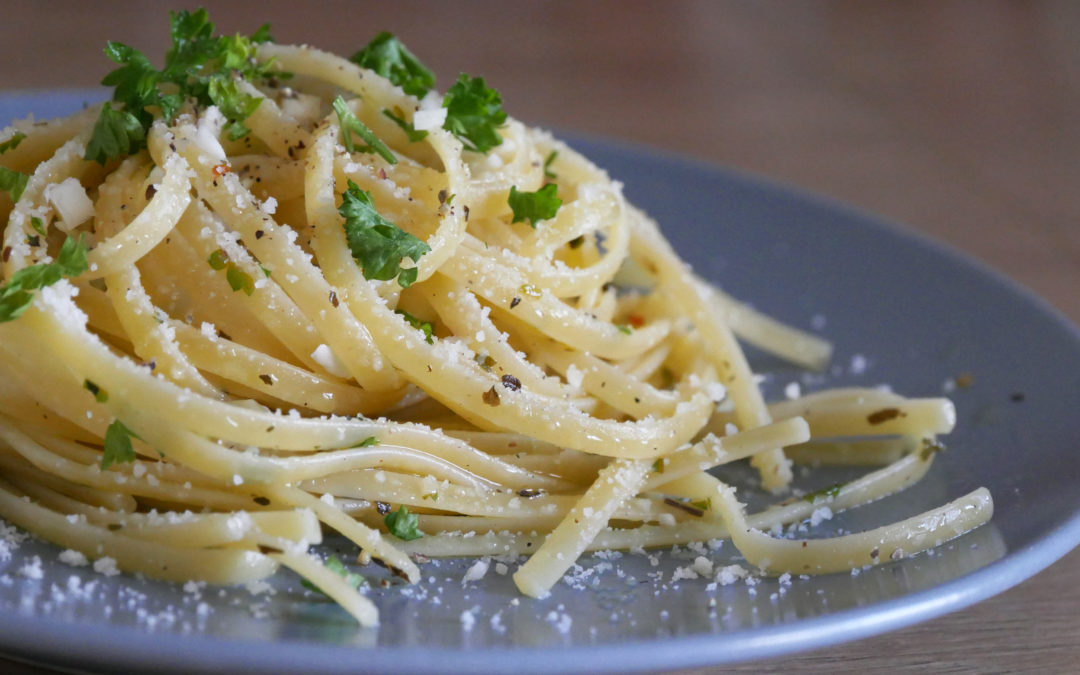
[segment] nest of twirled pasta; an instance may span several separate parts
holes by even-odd
[[[247,72],[233,65],[202,96],[162,77],[157,92],[172,98],[133,112],[144,131],[138,140],[129,96],[58,121],[17,123],[0,134],[0,164],[11,187],[0,199],[4,231],[0,339],[0,516],[50,541],[154,578],[227,584],[265,577],[283,565],[302,575],[368,625],[378,613],[336,561],[328,567],[317,554],[324,526],[355,542],[361,562],[376,559],[412,583],[420,577],[412,556],[530,555],[513,577],[524,594],[541,597],[585,550],[658,546],[730,536],[748,562],[772,573],[830,573],[914,553],[984,523],[993,508],[983,489],[915,519],[836,539],[774,539],[764,531],[805,519],[823,504],[836,512],[900,489],[922,477],[954,420],[948,400],[909,399],[878,390],[836,390],[766,406],[734,335],[811,369],[823,365],[830,351],[822,341],[761,316],[692,275],[648,218],[624,199],[620,184],[552,136],[507,118],[481,79],[464,76],[442,97],[376,62],[265,42],[248,44]],[[766,488],[781,492],[791,479],[791,458],[884,465],[852,483],[750,515],[709,469],[749,457]],[[228,86],[248,107],[231,110],[214,88]],[[486,137],[469,120],[496,111]]]

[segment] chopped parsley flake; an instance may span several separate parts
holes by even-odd
[[[708,511],[711,507],[711,497],[702,500],[694,501],[689,502],[691,506],[698,509],[702,511]]]
[[[132,437],[139,438],[119,420],[114,420],[107,429],[104,441],[104,450],[101,462],[101,469],[105,470],[113,464],[135,462],[136,456],[131,441]]]
[[[10,150],[14,150],[26,137],[26,134],[20,132],[16,132],[7,140],[1,143],[0,144],[0,155]]]
[[[327,569],[341,576],[350,587],[354,589],[358,588],[365,580],[363,576],[357,573],[349,571],[342,561],[335,556],[331,555],[324,564]],[[325,595],[325,592],[307,579],[303,579],[301,583],[305,588]]]
[[[402,316],[413,328],[419,330],[424,334],[425,340],[428,344],[434,344],[433,335],[434,328],[432,323],[424,321],[405,311],[400,309],[395,309],[395,313]]]
[[[15,171],[6,167],[0,167],[0,190],[7,190],[13,202],[17,202],[21,196],[29,179],[29,175]]]
[[[405,541],[409,541],[424,537],[423,533],[419,529],[419,519],[417,515],[410,513],[405,505],[401,505],[397,511],[385,514],[384,522],[390,533],[396,537]]]
[[[546,158],[543,165],[543,174],[545,178],[553,180],[557,178],[557,175],[549,169],[558,156],[558,151],[553,150]]]
[[[615,324],[615,326],[620,332],[628,335],[632,334],[633,330],[631,326],[624,324]]]
[[[255,290],[254,281],[250,275],[231,262],[226,266],[226,277],[229,284],[233,291],[243,291],[246,295],[251,296]]]
[[[364,124],[356,117],[342,97],[338,95],[333,102],[333,107],[337,115],[342,132],[344,145],[349,152],[362,152],[367,153],[374,152],[391,164],[395,164],[398,160],[385,144]],[[353,132],[364,141],[364,145],[357,145],[352,138]]]
[[[376,436],[369,436],[353,446],[351,448],[370,447],[378,445],[379,441]]]
[[[42,219],[36,216],[31,216],[31,224],[35,231],[42,235],[46,235],[46,231]]]
[[[537,222],[553,218],[562,204],[562,200],[556,195],[557,189],[556,184],[547,184],[537,191],[533,192],[518,191],[516,186],[511,186],[508,201],[513,213],[512,223],[522,222],[528,220],[532,229],[536,228]]]
[[[375,208],[370,193],[362,190],[350,179],[339,210],[345,221],[344,225],[349,246],[354,259],[361,268],[366,279],[389,280],[396,278],[401,288],[407,288],[417,279],[417,268],[401,269],[400,262],[407,257],[415,263],[431,249],[426,243],[401,229],[381,216]]]
[[[501,105],[501,97],[497,91],[486,86],[482,77],[473,78],[463,73],[445,95],[443,101],[443,107],[447,109],[447,118],[442,127],[459,138],[468,150],[484,153],[501,144],[503,139],[496,130],[505,123],[507,116]]]
[[[229,261],[226,253],[221,248],[211,253],[208,259],[208,263],[212,269],[219,271],[225,269]]]
[[[61,248],[55,263],[42,263],[26,267],[13,274],[10,280],[0,290],[0,323],[16,319],[27,310],[33,299],[32,291],[54,284],[62,278],[76,277],[88,269],[87,250],[81,239],[76,240],[68,236]]]
[[[106,403],[109,397],[107,391],[103,390],[95,383],[89,380],[85,380],[83,385],[86,390],[90,392],[98,403]]]
[[[843,486],[842,484],[837,484],[830,487],[825,488],[808,494],[803,497],[803,500],[812,503],[814,503],[820,500],[830,500],[835,498],[840,492]]]

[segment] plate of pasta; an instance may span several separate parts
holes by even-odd
[[[164,66],[120,42],[108,43],[106,89],[1,95],[0,220],[5,223],[0,298],[0,651],[61,667],[189,672],[236,667],[295,672],[619,671],[687,667],[775,655],[873,634],[971,604],[1036,573],[1080,541],[1080,492],[1073,483],[1080,344],[1076,329],[1036,298],[960,255],[840,205],[726,170],[611,141],[561,137],[511,118],[496,88],[468,73],[439,90],[431,70],[394,36],[383,32],[349,58],[274,42],[266,26],[249,35],[217,36],[205,11],[171,13]]]

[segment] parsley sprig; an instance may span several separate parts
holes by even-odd
[[[463,72],[455,83],[444,96],[443,105],[447,110],[447,117],[443,127],[461,139],[466,149],[484,153],[502,143],[502,138],[496,130],[506,122],[507,115],[501,105],[501,96],[495,89],[487,87],[482,77],[471,77]]]
[[[537,191],[533,192],[518,191],[516,186],[512,186],[508,198],[508,203],[513,213],[512,223],[522,222],[528,219],[530,226],[535,229],[538,221],[554,218],[563,201],[557,197],[557,186],[553,183],[549,183]]]
[[[388,32],[380,32],[370,43],[350,57],[350,61],[375,72],[399,86],[408,94],[421,98],[433,87],[435,79],[434,73],[418,60],[397,37]]]
[[[385,144],[362,122],[355,115],[342,97],[338,95],[333,102],[333,107],[337,115],[342,132],[344,145],[349,152],[363,152],[368,153],[373,152],[379,155],[390,164],[395,164],[398,160]],[[357,145],[352,137],[354,133],[363,140],[364,145]]]
[[[54,284],[62,278],[76,277],[88,269],[87,250],[81,239],[74,239],[69,236],[62,245],[55,262],[32,265],[24,268],[13,274],[11,278],[0,290],[0,323],[15,320],[28,309],[33,299],[33,291]]]
[[[258,62],[255,57],[258,43],[272,40],[265,25],[249,37],[240,35],[213,37],[214,27],[205,9],[170,12],[171,47],[166,55],[164,68],[157,70],[143,52],[119,42],[108,42],[105,51],[106,56],[120,65],[102,79],[102,84],[114,87],[112,103],[103,107],[84,157],[103,164],[108,160],[136,152],[144,146],[146,134],[156,114],[170,120],[188,98],[203,106],[216,105],[226,118],[228,136],[235,141],[250,132],[242,122],[260,105],[261,99],[240,91],[235,78],[252,81],[288,77],[287,73],[274,71],[272,61]]]
[[[415,263],[431,249],[426,243],[409,233],[402,230],[378,213],[369,192],[363,191],[350,179],[347,190],[342,194],[343,200],[338,212],[345,218],[344,226],[349,247],[354,259],[361,268],[366,279],[389,280],[396,278],[401,288],[407,288],[417,279],[417,268],[401,269],[401,260],[408,257]]]

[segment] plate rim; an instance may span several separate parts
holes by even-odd
[[[323,672],[463,672],[511,670],[521,674],[575,671],[618,672],[690,668],[759,660],[823,648],[896,630],[964,608],[998,594],[1038,574],[1080,544],[1080,508],[1027,545],[979,569],[922,590],[862,606],[777,625],[728,632],[565,647],[559,649],[528,647],[487,647],[475,650],[446,648],[381,646],[362,648],[300,640],[270,641],[218,638],[204,634],[152,633],[130,626],[71,623],[52,619],[0,614],[0,653],[42,664],[82,668],[153,668],[170,672],[208,671],[230,666],[249,668],[259,662],[297,671],[318,666]],[[983,262],[924,233],[824,195],[771,178],[650,145],[596,134],[558,133],[572,145],[591,145],[613,151],[629,160],[650,159],[720,176],[725,180],[785,194],[819,208],[841,213],[865,226],[875,227],[993,282],[1023,303],[1052,319],[1080,349],[1080,330],[1062,311],[1020,283]],[[1,90],[0,103],[13,106],[25,101],[28,112],[46,100],[76,108],[78,104],[103,98],[102,88]]]

